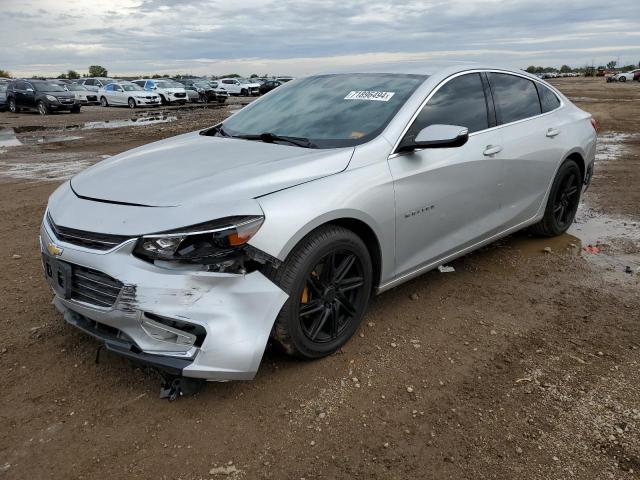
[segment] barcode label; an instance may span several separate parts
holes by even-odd
[[[396,92],[369,91],[352,91],[343,99],[348,100],[358,100],[377,101],[381,101],[386,102],[390,100]]]

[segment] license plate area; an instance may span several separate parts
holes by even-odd
[[[72,266],[43,253],[43,265],[47,281],[56,293],[56,294],[65,299],[70,299],[72,291]]]

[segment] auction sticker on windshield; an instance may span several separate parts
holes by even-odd
[[[343,99],[348,100],[358,100],[381,101],[386,102],[390,100],[396,92],[369,91],[352,91]]]

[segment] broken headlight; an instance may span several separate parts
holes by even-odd
[[[134,250],[134,255],[149,261],[174,261],[186,263],[195,263],[212,266],[216,270],[235,270],[234,266],[239,262],[241,267],[246,244],[260,228],[264,220],[264,216],[249,216],[247,217],[229,217],[184,228],[144,236],[139,239]]]

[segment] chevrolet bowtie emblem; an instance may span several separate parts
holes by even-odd
[[[50,254],[56,257],[60,256],[63,252],[63,248],[59,247],[50,241],[47,245],[47,249]]]

